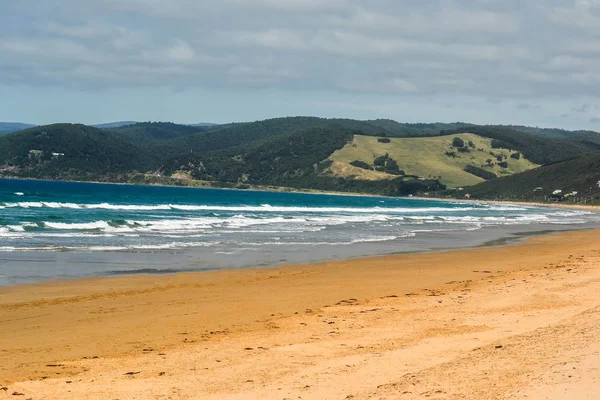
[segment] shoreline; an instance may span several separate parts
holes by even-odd
[[[13,180],[39,181],[56,182],[83,183],[113,185],[123,185],[172,188],[206,189],[223,190],[248,191],[274,193],[313,194],[339,196],[360,197],[368,197],[423,200],[449,202],[479,203],[490,204],[510,204],[536,207],[557,208],[578,209],[592,211],[600,211],[600,205],[569,204],[554,202],[546,202],[548,203],[504,200],[455,199],[442,197],[408,196],[397,197],[366,193],[354,192],[345,192],[327,191],[315,189],[305,189],[289,187],[250,185],[247,189],[232,187],[225,187],[211,186],[212,182],[191,180],[192,183],[196,182],[200,185],[180,185],[158,184],[150,183],[144,184],[128,182],[115,182],[68,180],[62,180],[0,176],[0,179]],[[208,186],[202,186],[204,182]]]
[[[534,230],[512,231],[504,231],[503,235],[480,243],[462,244],[449,247],[432,247],[423,249],[352,255],[348,254],[341,258],[334,257],[308,261],[299,261],[277,262],[269,264],[250,264],[242,266],[232,266],[223,268],[213,267],[202,269],[185,268],[180,270],[168,268],[143,268],[139,270],[114,270],[109,273],[57,278],[52,277],[28,282],[21,282],[5,284],[0,284],[0,296],[4,288],[22,287],[82,281],[89,279],[103,279],[145,277],[169,277],[169,276],[235,272],[240,271],[267,271],[282,268],[292,268],[326,264],[330,263],[359,262],[388,257],[396,257],[426,255],[441,255],[454,252],[484,249],[494,249],[519,245],[532,238],[561,235],[567,233],[600,231],[600,227],[596,226],[581,227],[576,225],[571,225],[563,229],[545,229],[540,225]],[[142,251],[134,249],[120,250],[84,251],[80,250],[60,251],[49,251],[45,250],[37,251],[11,252],[7,254],[66,254],[81,255],[122,254],[128,256],[134,256],[142,254],[148,255],[152,254],[161,256],[164,261],[170,256],[175,257],[175,253],[165,252],[161,250],[150,250]],[[187,248],[182,254],[188,254],[203,248]],[[69,262],[64,259],[52,259],[51,262]],[[51,260],[47,258],[38,263],[42,264]],[[19,258],[17,257],[9,261],[19,262]],[[499,227],[495,227],[491,230],[498,231]],[[111,264],[110,258],[105,264]],[[4,261],[10,260],[6,257]],[[90,261],[96,263],[95,259]]]
[[[600,212],[600,205],[571,204],[552,202],[545,203],[533,202],[502,200],[489,200],[467,199],[454,199],[434,197],[415,196],[411,198],[423,200],[434,200],[443,201],[458,202],[467,204],[471,203],[494,204],[516,205],[534,207],[552,208],[563,209],[575,209],[580,210]]]
[[[86,369],[101,373],[94,365],[110,364],[113,359],[123,368],[133,371],[159,352],[168,355],[181,352],[189,358],[206,347],[224,352],[229,342],[253,335],[286,332],[288,321],[296,321],[292,330],[297,330],[297,322],[336,312],[336,307],[357,307],[369,311],[377,301],[402,302],[433,300],[461,282],[484,286],[495,277],[528,276],[558,265],[578,265],[583,269],[583,260],[598,256],[599,230],[530,237],[519,243],[498,247],[448,251],[439,253],[382,256],[363,259],[261,269],[177,274],[165,276],[137,276],[90,278],[0,288],[0,306],[3,328],[0,332],[0,341],[8,344],[0,354],[0,384],[13,388],[16,382],[27,381],[17,388],[31,394],[47,385],[64,385],[65,380],[74,381],[90,376]],[[241,350],[239,363],[250,357],[249,350]],[[191,373],[184,369],[178,379],[192,379]],[[357,324],[368,324],[361,313]],[[232,389],[243,387],[236,383]]]
[[[198,185],[191,184],[185,185],[176,185],[148,183],[118,182],[91,181],[85,180],[66,180],[50,179],[28,178],[4,176],[0,176],[0,179],[48,182],[83,183],[105,185],[112,185],[148,187],[183,188],[184,189],[203,189],[226,190],[232,190],[245,192],[250,191],[272,193],[309,194],[356,197],[365,197],[404,198],[408,199],[410,197],[393,197],[375,194],[355,192],[343,192],[327,191],[316,189],[305,189],[288,187],[253,185],[248,184],[249,188],[211,186],[212,183],[219,183],[217,182],[189,180],[193,183],[198,183]],[[206,186],[202,185],[204,182]]]

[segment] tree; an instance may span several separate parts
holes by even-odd
[[[452,145],[453,147],[462,148],[465,146],[464,140],[463,140],[459,137],[454,137],[452,141]]]

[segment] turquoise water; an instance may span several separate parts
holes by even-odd
[[[180,269],[200,269],[238,267],[251,263],[267,265],[289,262],[299,262],[350,256],[421,250],[454,245],[452,241],[461,236],[495,238],[503,235],[484,233],[525,227],[535,230],[565,226],[587,226],[597,221],[597,215],[590,212],[496,204],[450,202],[412,199],[186,188],[17,180],[0,180],[0,256],[0,276],[10,267],[11,271],[25,268],[18,253],[27,253],[30,259],[38,252],[55,259],[67,257],[63,253],[89,254],[94,253],[163,253],[184,252],[190,260]],[[73,273],[64,273],[65,277],[103,274],[86,265],[84,257]],[[43,278],[54,277],[47,264],[44,268]],[[113,254],[108,258],[123,260]],[[49,252],[63,255],[48,256]],[[15,273],[11,282],[17,280]]]

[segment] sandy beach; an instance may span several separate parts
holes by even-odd
[[[600,390],[600,231],[580,231],[530,238],[523,243],[508,246],[425,254],[401,255],[278,268],[167,275],[84,279],[0,288],[0,398],[47,399],[524,399],[593,399]]]

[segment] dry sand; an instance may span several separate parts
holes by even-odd
[[[600,395],[600,231],[577,232],[532,238],[520,245],[419,255],[393,256],[272,269],[93,279],[0,288],[0,388],[0,398],[45,399],[463,399],[597,399]]]

